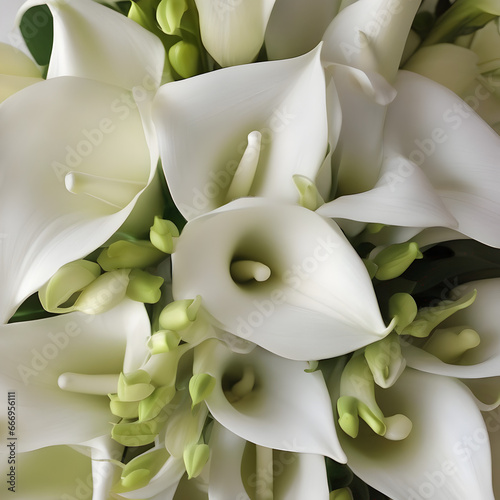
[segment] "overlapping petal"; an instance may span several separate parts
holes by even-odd
[[[19,12],[18,19],[30,8],[37,5],[47,4],[54,19],[54,40],[47,78],[62,76],[73,76],[92,79],[131,90],[139,85],[143,91],[154,91],[160,86],[165,54],[163,46],[158,38],[128,18],[92,0],[27,0]]]
[[[322,359],[347,353],[384,337],[390,331],[383,323],[369,276],[364,265],[336,224],[302,207],[282,204],[259,198],[239,199],[214,212],[190,221],[181,234],[172,258],[173,272],[173,294],[175,299],[192,299],[200,294],[203,307],[213,316],[219,327],[285,357],[302,360]],[[241,281],[233,276],[231,268],[233,263],[242,259],[260,263],[258,268],[270,270],[269,279]]]
[[[344,463],[345,457],[336,436],[327,388],[321,372],[306,373],[307,363],[288,360],[277,356],[258,347],[249,354],[244,355],[231,352],[224,344],[214,340],[209,340],[197,347],[195,353],[194,371],[198,373],[208,373],[217,381],[212,392],[206,399],[207,405],[215,420],[235,434],[260,446],[279,450],[325,455]],[[230,402],[228,394],[232,389],[231,385],[241,379],[244,367],[253,373],[254,381],[253,389],[242,395],[240,399]]]
[[[229,201],[227,194],[234,177],[241,170],[238,166],[245,152],[257,159],[255,175],[249,174],[247,194],[282,199],[294,203],[298,202],[298,192],[292,178],[295,173],[315,180],[327,150],[327,126],[325,78],[317,50],[299,58],[229,68],[183,81],[163,85],[155,100],[154,120],[157,129],[163,166],[175,203],[187,220],[218,207]],[[248,135],[255,132],[261,134],[260,144],[253,143],[248,147]]]

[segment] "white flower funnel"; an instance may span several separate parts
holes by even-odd
[[[281,204],[260,198],[247,198],[234,201],[219,210],[193,220],[187,224],[177,242],[176,251],[172,256],[173,276],[173,294],[175,299],[191,299],[200,294],[203,307],[211,314],[220,328],[251,341],[281,356],[299,360],[323,359],[347,353],[384,337],[391,330],[383,322],[369,276],[363,263],[335,223],[299,206]],[[267,280],[248,279],[239,272],[235,264],[241,260],[265,265],[271,272]]]
[[[356,475],[373,487],[392,498],[418,500],[422,498],[445,500],[472,498],[479,500],[493,500],[490,446],[486,427],[480,412],[466,387],[456,380],[406,369],[392,388],[378,392],[377,399],[383,410],[389,412],[400,412],[408,416],[414,425],[407,439],[399,441],[389,441],[377,435],[367,428],[362,428],[359,436],[354,439],[339,433],[340,440],[348,458],[348,464]]]
[[[87,375],[118,374],[122,371],[130,371],[140,368],[138,357],[143,361],[147,353],[146,342],[150,329],[149,320],[143,304],[127,300],[107,313],[96,316],[75,313],[34,321],[0,326],[0,341],[2,356],[0,385],[6,395],[10,391],[16,392],[17,421],[16,435],[20,436],[17,452],[29,451],[51,445],[70,444],[82,444],[94,438],[111,433],[111,422],[114,418],[109,408],[109,398],[105,396],[77,393],[62,390],[58,385],[59,377],[66,372]],[[7,417],[6,413],[2,418],[4,424]]]
[[[263,43],[266,28],[275,0],[242,0],[236,1],[204,0],[194,0],[199,14],[201,37],[204,46],[217,63],[224,67],[250,63],[257,57]]]
[[[195,358],[193,369],[194,373],[207,373],[216,379],[214,390],[205,400],[214,419],[235,434],[260,446],[279,450],[324,455],[340,462],[345,462],[345,456],[338,442],[335,430],[328,391],[321,372],[306,373],[307,363],[289,360],[281,358],[258,347],[249,354],[238,354],[231,351],[222,343],[216,340],[209,340],[195,348]]]
[[[297,204],[299,197],[292,175],[298,174],[314,180],[321,166],[327,150],[327,124],[325,79],[319,58],[319,50],[298,58],[229,68],[189,79],[164,85],[157,94],[153,116],[157,130],[163,167],[174,201],[185,218],[189,219],[212,210],[230,201],[227,195],[234,178],[239,189],[233,189],[239,196],[265,196]]]

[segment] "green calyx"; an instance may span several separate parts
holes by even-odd
[[[154,391],[151,395],[139,402],[138,407],[138,417],[139,421],[146,421],[157,417],[166,405],[170,403],[176,394],[175,385],[170,385],[168,386],[163,386],[156,389]]]
[[[148,341],[148,346],[152,354],[158,354],[172,351],[179,345],[181,338],[178,333],[172,330],[160,330],[151,336]]]
[[[415,261],[413,260],[424,258],[418,247],[418,243],[413,242],[392,245],[386,248],[376,255],[372,260],[377,266],[375,277],[380,280],[389,280],[399,276]]]
[[[114,425],[111,434],[112,438],[119,443],[125,446],[134,447],[146,445],[152,443],[155,439],[160,429],[159,422],[155,419],[145,421],[143,422],[139,421],[133,422],[121,422]]]
[[[196,477],[201,473],[208,460],[210,456],[210,450],[207,444],[192,444],[187,446],[184,450],[183,457],[186,470],[189,479]]]
[[[401,353],[400,339],[396,333],[392,332],[383,339],[367,346],[364,351],[364,356],[372,374],[375,382],[381,387],[386,388],[390,387],[395,383],[406,366],[406,362]]]
[[[192,408],[204,400],[209,397],[215,387],[216,383],[216,379],[212,376],[208,374],[204,373],[200,373],[192,376],[189,382],[189,391],[192,401]]]
[[[138,370],[126,375],[123,373],[119,377],[117,395],[120,401],[137,402],[147,398],[155,389],[154,385],[151,384],[151,376],[145,370]]]
[[[455,301],[449,300],[441,301],[436,307],[428,307],[420,309],[412,323],[405,327],[400,333],[403,335],[408,335],[420,338],[428,337],[432,330],[442,322],[456,312],[469,306],[474,302],[477,294],[476,289],[468,294]]]
[[[396,321],[395,331],[399,334],[403,332],[405,328],[413,322],[418,312],[417,304],[411,295],[407,293],[395,293],[389,300],[389,313],[390,317],[395,319]]]
[[[117,394],[109,394],[108,396],[110,399],[110,409],[113,414],[123,419],[137,419],[138,415],[139,402],[121,401]]]
[[[173,222],[156,217],[155,217],[153,226],[150,229],[150,239],[152,244],[159,250],[164,253],[170,254],[174,252],[176,239],[179,237],[179,230]]]
[[[151,242],[142,240],[134,241],[119,240],[113,243],[102,251],[97,260],[98,264],[106,271],[110,271],[118,269],[124,269],[145,268],[159,264],[165,257],[165,253],[157,249]]]

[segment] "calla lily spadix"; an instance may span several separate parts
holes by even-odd
[[[377,222],[392,225],[401,224],[399,210],[409,214],[412,210],[421,212],[412,222],[417,226],[419,217],[435,221],[433,226],[438,225],[454,230],[491,246],[500,247],[498,192],[500,188],[500,177],[498,168],[498,157],[500,150],[500,138],[481,118],[454,93],[442,86],[426,78],[411,72],[400,71],[395,85],[398,95],[389,107],[384,132],[384,151],[389,163],[391,157],[407,159],[387,165],[373,191],[339,199],[340,213],[336,213],[336,200],[322,206],[319,211],[322,215],[346,217],[366,222]],[[384,195],[380,205],[373,202],[378,192]],[[352,218],[346,215],[352,208]],[[409,122],[407,116],[413,116]],[[392,205],[392,214],[388,209]],[[411,226],[411,222],[402,225]],[[428,223],[420,227],[429,227]]]
[[[153,178],[158,156],[151,121],[149,117],[151,97],[160,82],[164,52],[160,41],[125,17],[91,1],[71,1],[65,2],[48,2],[55,19],[53,56],[49,65],[49,79],[31,86],[13,95],[0,106],[0,163],[3,175],[0,181],[0,267],[4,284],[0,293],[0,321],[7,321],[22,301],[35,291],[63,265],[86,255],[103,243],[120,227],[132,210],[137,199]],[[86,37],[90,34],[108,48],[104,51],[90,51]],[[129,52],[126,60],[120,57],[122,45],[133,44],[137,49]],[[30,1],[24,8],[40,3]],[[102,70],[104,81],[99,78]],[[12,213],[9,206],[17,209]]]
[[[207,215],[198,217],[187,224],[176,243],[176,249],[172,256],[173,276],[173,295],[176,300],[193,298],[200,294],[202,307],[213,317],[218,327],[261,346],[281,356],[298,360],[322,359],[347,353],[384,337],[393,327],[386,327],[382,319],[368,273],[363,263],[335,223],[297,205],[282,204],[262,198],[246,198],[237,200]]]
[[[204,46],[217,63],[223,67],[238,65],[252,62],[257,56],[264,41],[265,30],[274,5],[275,0],[242,0],[235,2],[228,2],[217,0],[195,0],[199,15],[200,23],[201,38]]]
[[[193,371],[197,373],[206,373],[215,378],[215,387],[205,401],[214,419],[235,434],[260,446],[273,449],[295,452],[310,453],[328,456],[339,462],[345,462],[345,456],[339,444],[335,431],[328,392],[321,372],[306,373],[307,363],[285,359],[268,352],[258,346],[249,354],[235,354],[222,343],[216,340],[209,340],[195,348]]]
[[[329,496],[328,485],[324,458],[320,455],[285,452],[277,450],[269,450],[269,461],[255,465],[255,459],[251,460],[253,449],[249,449],[246,441],[215,422],[211,434],[210,445],[213,451],[210,464],[208,500],[223,500],[228,497],[248,500],[255,497],[255,490],[262,490],[268,486],[275,500],[286,500],[294,498],[313,498],[319,500],[328,500]],[[250,486],[250,497],[248,494],[245,485]]]
[[[425,498],[448,500],[471,498],[479,500],[493,500],[490,446],[485,422],[473,398],[467,388],[457,380],[421,372],[407,368],[393,386],[378,393],[377,400],[385,413],[402,413],[410,418],[413,426],[408,437],[399,441],[391,441],[377,435],[367,427],[360,428],[360,434],[354,440],[339,430],[339,439],[348,459],[349,466],[361,479],[391,498],[418,500]],[[333,390],[338,382],[335,375],[330,382]]]
[[[321,166],[327,150],[327,123],[325,78],[319,57],[319,48],[299,58],[233,67],[185,80],[164,85],[158,92],[154,102],[154,120],[157,131],[163,167],[175,203],[185,218],[189,219],[219,207],[235,197],[249,196],[263,196],[297,203],[300,196],[291,176],[298,174],[314,180]]]

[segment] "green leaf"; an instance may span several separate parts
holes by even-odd
[[[20,25],[20,30],[28,48],[36,61],[39,65],[44,66],[49,63],[53,41],[53,19],[49,8],[45,5],[31,7],[23,16]]]

